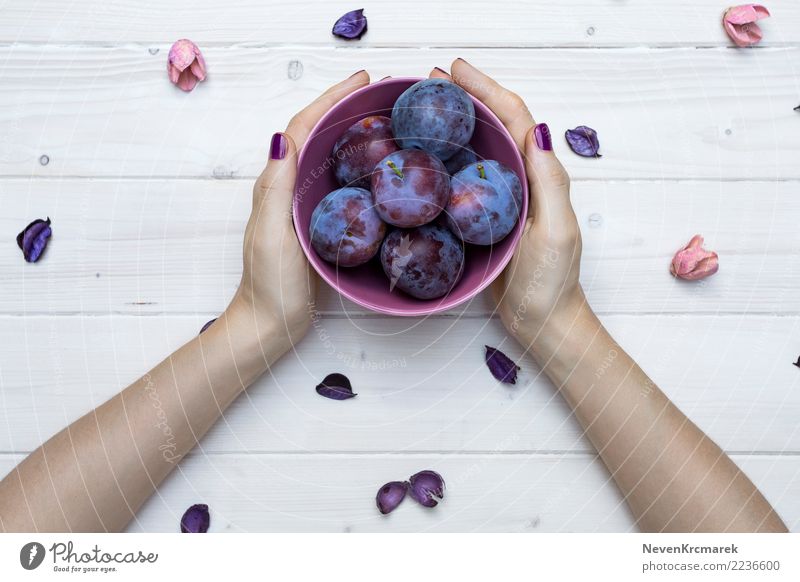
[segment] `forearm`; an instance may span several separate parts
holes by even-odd
[[[554,317],[535,336],[522,334],[521,340],[529,346],[537,362],[560,390],[626,498],[640,527],[646,531],[786,531],[784,525],[761,494],[725,453],[680,411],[611,337],[591,310],[582,295],[573,310]]]
[[[117,531],[122,530],[156,487],[207,431],[232,401],[290,346],[276,330],[263,329],[256,331],[246,310],[231,308],[201,335],[193,339],[119,394],[54,436],[27,458],[0,483],[0,531]]]

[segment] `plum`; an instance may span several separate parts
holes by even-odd
[[[390,292],[396,287],[414,297],[421,299],[433,299],[446,295],[455,285],[463,275],[464,259],[463,244],[447,229],[434,224],[429,224],[408,230],[394,230],[385,239],[381,249],[380,257],[384,272],[390,280]]]
[[[490,245],[502,240],[514,227],[518,220],[522,204],[522,185],[517,175],[509,168],[497,161],[487,160],[470,164],[452,176],[450,198],[446,209],[447,223],[452,233],[465,242],[480,245]]]
[[[372,193],[377,213],[387,223],[404,228],[419,226],[433,220],[445,207],[449,198],[450,179],[442,162],[437,158],[421,150],[409,149],[395,152],[382,159],[374,169],[371,181]]]
[[[332,153],[332,157],[334,161],[334,173],[340,185],[358,187],[370,189],[370,176],[376,164],[389,154],[400,149],[394,140],[391,128],[391,119],[381,116],[369,116],[351,125],[341,136],[335,144]]]
[[[388,228],[375,211],[370,192],[360,188],[346,187],[331,192],[322,199],[312,214],[310,229],[312,246],[323,259],[342,267],[351,267],[360,265],[375,257]]]
[[[475,114],[473,102],[470,97],[462,88],[448,80],[435,78],[424,80],[414,84],[401,94],[395,103],[392,113],[392,126],[395,138],[402,149],[415,148],[424,150],[437,156],[442,160],[447,160],[470,141],[475,127]]]
[[[474,150],[470,145],[466,145],[458,150],[456,153],[444,162],[445,167],[450,175],[451,177],[464,167],[479,160],[480,159]]]

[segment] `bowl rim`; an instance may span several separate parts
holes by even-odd
[[[292,199],[292,215],[295,232],[304,254],[316,273],[320,277],[338,293],[358,305],[372,311],[394,316],[413,317],[433,315],[456,307],[473,299],[495,281],[511,260],[521,240],[528,212],[529,200],[529,191],[527,177],[523,175],[520,179],[523,191],[523,197],[519,220],[513,231],[507,235],[513,237],[513,242],[491,270],[487,270],[480,283],[457,298],[447,295],[437,303],[432,304],[433,300],[426,301],[417,309],[399,309],[376,304],[357,296],[341,288],[335,277],[330,277],[325,271],[326,264],[313,250],[310,239],[304,236],[298,225],[298,191],[300,184],[296,183]],[[334,104],[318,121],[311,130],[297,157],[297,169],[301,167],[308,153],[310,142],[334,114],[338,106],[345,102],[352,100],[382,84],[414,84],[428,77],[388,77],[360,88],[349,94]],[[492,121],[495,126],[501,128],[501,135],[513,152],[519,167],[525,169],[525,162],[519,148],[507,128],[488,106],[467,92],[475,108]]]

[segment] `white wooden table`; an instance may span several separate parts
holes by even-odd
[[[7,0],[0,2],[0,406],[0,472],[4,473],[49,435],[115,393],[189,338],[226,305],[239,279],[241,241],[252,181],[266,159],[268,139],[302,105],[331,83],[362,67],[376,79],[389,75],[423,75],[461,55],[525,97],[538,120],[547,121],[556,135],[556,149],[573,177],[573,198],[584,236],[583,283],[590,301],[620,342],[671,397],[741,465],[794,530],[800,526],[800,370],[791,365],[800,352],[800,113],[800,4],[795,0],[770,0],[763,44],[755,50],[732,49],[719,24],[728,0],[541,0],[358,2],[305,1]],[[518,355],[484,296],[458,311],[422,320],[395,319],[364,312],[324,288],[318,306],[325,316],[304,341],[240,399],[143,509],[131,531],[176,531],[180,515],[190,503],[208,502],[216,531],[630,531],[632,518],[566,406],[529,360],[516,387],[497,385],[482,364],[484,343]],[[386,519],[375,510],[374,495],[379,485],[426,468],[438,470],[448,481],[447,502],[431,511],[407,503]],[[721,256],[721,272],[701,285],[673,281],[667,267],[673,251],[698,232]],[[185,36],[198,42],[208,60],[210,79],[188,95],[168,83],[164,62],[171,42]],[[29,220],[50,215],[55,232],[44,261],[24,264],[13,238]],[[601,135],[603,158],[586,160],[569,153],[560,133],[579,124],[594,126]],[[358,43],[333,40],[329,27],[342,12],[362,6],[366,8],[370,32]],[[347,373],[360,396],[343,404],[318,397],[313,386],[333,370]]]

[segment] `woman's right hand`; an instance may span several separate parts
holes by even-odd
[[[540,336],[553,325],[568,326],[582,310],[585,302],[579,281],[581,238],[577,220],[570,201],[570,178],[552,150],[551,136],[546,124],[537,124],[522,99],[462,59],[457,59],[451,66],[451,79],[490,108],[504,124],[523,153],[530,193],[530,203],[523,236],[512,260],[493,288],[499,314],[506,328],[526,346],[535,345]],[[432,76],[443,76],[447,74],[435,70]]]

